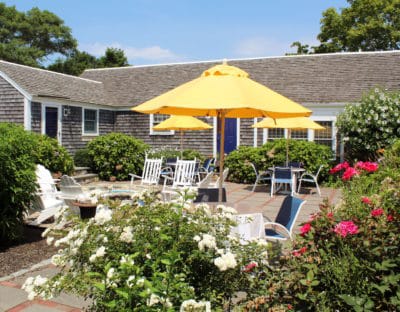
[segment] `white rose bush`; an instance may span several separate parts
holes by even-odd
[[[192,189],[181,192],[181,199],[168,204],[161,202],[154,193],[143,193],[133,198],[131,203],[121,205],[118,201],[100,201],[97,214],[93,219],[82,220],[77,216],[67,212],[60,217],[64,226],[58,225],[45,233],[49,243],[58,246],[59,251],[52,259],[53,264],[60,268],[60,273],[49,279],[38,277],[27,280],[24,286],[31,300],[37,297],[50,298],[64,291],[90,298],[92,303],[90,310],[100,311],[220,311],[232,308],[232,301],[239,292],[245,293],[242,300],[248,300],[266,292],[269,279],[272,274],[269,262],[271,255],[271,246],[263,240],[254,239],[243,244],[240,237],[231,235],[231,227],[235,225],[234,216],[236,210],[220,205],[213,209],[205,204],[194,205],[189,203],[196,196]],[[240,304],[240,300],[236,299],[236,304]]]
[[[350,148],[348,157],[362,160],[373,159],[379,154],[379,150],[391,146],[396,138],[400,138],[400,92],[389,92],[376,88],[362,98],[360,104],[356,105],[347,105],[343,113],[338,116],[336,125],[343,138],[347,138],[347,146]]]

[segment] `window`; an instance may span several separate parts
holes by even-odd
[[[272,128],[267,130],[268,132],[268,136],[267,141],[272,141],[276,139],[284,138],[284,129],[278,128],[274,129]]]
[[[308,130],[306,129],[302,129],[300,130],[290,130],[290,138],[296,140],[308,140]]]
[[[86,135],[98,135],[98,110],[92,109],[83,109],[83,134]]]
[[[316,143],[326,145],[332,148],[333,142],[333,140],[332,121],[317,121],[317,123],[326,128],[322,130],[315,130],[314,135],[314,140]]]
[[[175,131],[169,130],[162,131],[158,130],[153,130],[153,127],[157,125],[170,117],[169,115],[159,114],[151,114],[150,117],[150,135],[173,135]]]

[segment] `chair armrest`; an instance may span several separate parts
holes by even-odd
[[[299,180],[303,178],[304,177],[308,176],[312,178],[313,180],[315,177],[315,176],[307,172],[303,173],[300,177]]]
[[[135,174],[130,173],[127,175],[131,176],[131,183],[133,183],[134,179],[135,178],[142,179],[142,177]]]
[[[173,178],[167,175],[162,174],[161,176],[164,178],[164,184],[163,188],[164,190],[167,185],[167,180],[173,181]]]
[[[283,235],[291,239],[292,236],[291,235],[289,231],[282,225],[278,223],[274,222],[265,222],[264,224],[264,228],[270,228],[277,232],[278,233]]]

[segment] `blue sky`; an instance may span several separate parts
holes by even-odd
[[[106,47],[115,47],[123,49],[128,57],[129,63],[133,65],[183,62],[273,56],[279,56],[296,51],[289,46],[296,40],[315,46],[318,42],[316,37],[319,32],[322,12],[329,7],[343,8],[349,6],[345,0],[254,0],[241,1],[231,0],[115,0],[111,1],[75,0],[14,0],[4,2],[8,5],[15,5],[18,10],[26,11],[35,6],[43,10],[48,10],[58,15],[72,30],[73,36],[78,40],[79,49],[97,56],[103,55]]]

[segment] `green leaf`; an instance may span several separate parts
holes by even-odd
[[[307,279],[308,281],[312,281],[314,278],[314,272],[311,270],[307,272]]]
[[[171,263],[169,259],[162,259],[161,262],[162,263],[166,265],[171,265]]]
[[[101,291],[105,291],[105,287],[104,283],[95,283],[93,284],[94,286],[95,287]]]
[[[118,289],[114,290],[116,291],[116,293],[125,299],[128,300],[129,296],[128,292]]]

